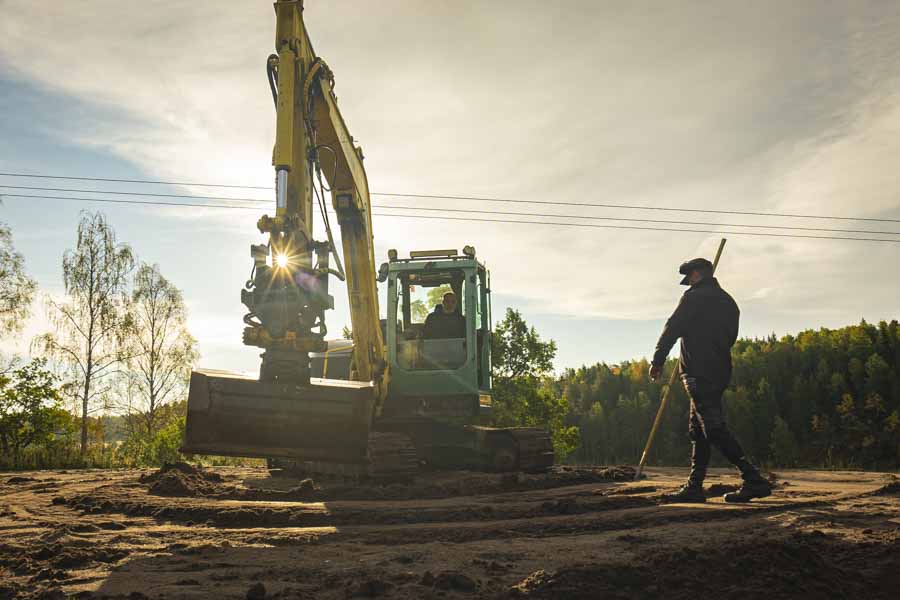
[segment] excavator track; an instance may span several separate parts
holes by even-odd
[[[548,470],[554,463],[554,452],[550,432],[539,428],[525,427],[523,428],[511,428],[507,430],[516,442],[518,449],[518,457],[517,464],[518,470],[531,472]]]
[[[484,464],[491,470],[497,472],[522,471],[537,472],[546,470],[554,465],[554,455],[551,436],[548,431],[533,427],[496,428],[475,426],[471,428],[483,439],[482,446]]]
[[[266,460],[272,476],[293,476],[302,477],[320,475],[325,475],[358,479],[363,478],[378,481],[400,481],[412,479],[418,470],[419,462],[413,442],[407,435],[401,433],[372,431],[369,435],[366,463],[337,463],[318,461],[310,461],[300,462],[276,458]]]
[[[415,447],[410,437],[402,433],[388,432],[371,432],[369,438],[369,463],[367,467],[367,475],[372,478],[380,480],[388,480],[409,479],[415,476],[419,463]]]

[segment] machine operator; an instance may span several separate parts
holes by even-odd
[[[434,311],[427,316],[423,329],[423,338],[428,339],[466,338],[466,327],[465,318],[458,311],[457,295],[453,292],[446,292],[442,298],[442,304],[436,306]]]

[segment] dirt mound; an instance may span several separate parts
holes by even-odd
[[[57,569],[75,569],[84,567],[91,564],[100,563],[113,564],[127,556],[129,552],[125,550],[93,545],[84,548],[74,547],[69,543],[50,543],[45,545],[40,545],[34,550],[26,554],[19,554],[11,563],[23,571],[30,572],[45,570],[48,565]]]
[[[264,584],[258,582],[251,586],[248,590],[246,594],[247,600],[262,600],[266,597],[267,591]]]
[[[224,478],[216,472],[195,467],[183,462],[166,464],[156,472],[142,475],[139,479],[140,482],[148,485],[148,491],[152,494],[162,496],[203,497],[232,500],[265,501],[303,501],[315,499],[319,489],[311,479],[304,479],[296,486],[286,490],[257,488],[246,489],[231,485],[224,485]]]
[[[715,589],[724,597],[747,598],[824,598],[847,597],[888,598],[899,579],[895,554],[900,545],[895,541],[892,548],[871,548],[868,553],[818,534],[797,534],[782,540],[770,540],[725,548],[695,550],[686,548],[660,556],[642,564],[613,564],[576,566],[551,573],[544,571],[535,572],[508,589],[508,597],[521,598],[573,600],[603,597],[658,598],[664,590],[666,598],[685,599],[700,597]],[[866,569],[867,576],[860,575],[861,569]]]
[[[297,486],[284,490],[260,488],[238,489],[234,489],[219,497],[230,499],[241,500],[270,501],[304,501],[316,499],[320,497],[319,493],[320,489],[312,479],[303,479]]]
[[[883,486],[873,493],[877,495],[891,495],[900,494],[900,479],[895,479],[895,480]]]
[[[144,474],[138,479],[142,483],[149,484],[148,488],[151,494],[165,496],[204,496],[215,495],[222,492],[219,485],[225,480],[221,475],[212,471],[203,470],[183,462],[165,463],[159,470],[150,474]]]
[[[476,591],[479,583],[467,575],[457,571],[445,571],[434,577],[434,587],[438,589],[451,591],[452,590],[468,593],[472,593]]]
[[[161,479],[164,475],[175,472],[187,476],[198,477],[208,482],[217,483],[223,482],[224,478],[218,473],[198,467],[180,461],[173,463],[166,463],[159,469],[152,473],[140,475],[139,481],[143,483],[153,483]]]
[[[19,476],[14,476],[7,479],[5,483],[9,485],[17,485],[39,481],[36,479],[31,477]]]

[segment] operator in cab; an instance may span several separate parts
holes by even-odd
[[[465,317],[459,313],[457,297],[454,292],[447,292],[443,296],[441,305],[436,306],[434,311],[427,316],[423,329],[423,338],[428,339],[466,338]]]

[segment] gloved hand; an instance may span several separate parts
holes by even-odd
[[[662,375],[662,365],[651,365],[649,372],[649,376],[652,381],[657,381]]]

